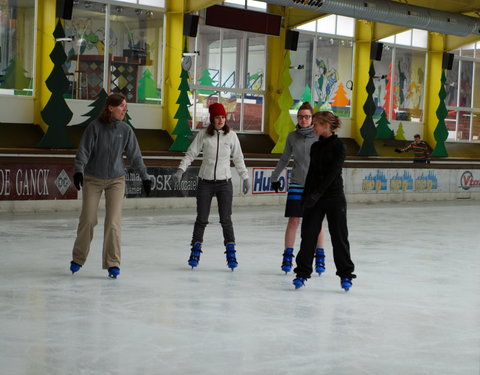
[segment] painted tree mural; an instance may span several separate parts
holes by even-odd
[[[88,106],[93,108],[87,113],[81,116],[87,116],[87,119],[83,122],[73,126],[87,126],[94,120],[98,118],[105,105],[107,94],[103,88],[102,88],[98,95],[97,94],[97,99],[90,104]]]
[[[392,129],[388,126],[390,123],[387,118],[384,110],[381,114],[380,119],[376,122],[377,126],[376,139],[393,139],[394,137],[394,133]]]
[[[205,69],[202,74],[198,82],[199,85],[206,86],[214,86],[214,82],[212,78],[208,69]],[[215,94],[215,91],[209,90],[197,90],[197,93],[204,95],[211,95]]]
[[[290,59],[290,51],[286,51],[284,59],[283,70],[280,78],[280,82],[283,88],[280,96],[278,100],[278,105],[280,109],[280,113],[274,124],[274,128],[278,136],[278,139],[276,144],[271,153],[282,153],[286,143],[286,139],[289,133],[295,129],[295,125],[292,120],[289,110],[293,103],[293,99],[291,95],[289,87],[292,82],[290,71],[291,60]]]
[[[0,88],[9,89],[14,89],[21,90],[29,87],[31,80],[25,77],[26,70],[23,67],[20,58],[14,57],[4,71],[3,81],[0,85]]]
[[[445,86],[446,78],[445,73],[446,72],[442,71],[441,80],[441,87],[438,95],[440,99],[439,105],[436,111],[438,122],[433,134],[436,141],[437,142],[432,152],[431,156],[442,157],[447,157],[448,153],[445,146],[445,142],[448,137],[448,130],[445,123],[445,119],[448,113],[445,103],[446,93]]]
[[[301,99],[302,104],[304,102],[310,102],[312,105],[312,93],[311,89],[308,84],[305,87],[304,91],[300,99]]]
[[[390,118],[394,120],[396,119],[396,115],[394,111],[392,114],[392,116],[390,116],[390,112],[391,104],[392,103],[396,103],[396,98],[395,91],[392,92],[393,88],[394,90],[392,75],[392,64],[390,64],[389,67],[389,72],[386,79],[386,84],[385,91],[383,108],[387,115],[387,118]],[[391,92],[393,95],[392,96],[392,102],[390,100],[391,96]]]
[[[366,87],[366,90],[368,94],[366,101],[363,107],[364,111],[366,115],[365,119],[360,129],[360,133],[364,140],[357,155],[364,156],[373,156],[378,155],[374,143],[374,138],[375,140],[377,130],[373,121],[373,116],[375,112],[376,108],[375,103],[373,99],[373,94],[375,90],[373,79],[375,75],[374,67],[372,62],[369,71],[369,80]]]
[[[53,93],[41,113],[42,118],[49,127],[37,146],[43,148],[72,148],[73,146],[67,134],[66,127],[73,115],[66,102],[63,95],[67,90],[69,86],[69,82],[65,74],[63,67],[67,57],[65,53],[62,42],[57,41],[49,57],[54,64],[53,69],[46,81],[46,87]],[[54,39],[64,38],[65,34],[60,18],[53,33]]]
[[[332,107],[344,107],[349,105],[350,101],[346,93],[343,83],[340,82],[339,84],[332,102]]]
[[[403,127],[403,123],[401,122],[400,122],[395,135],[395,139],[398,140],[406,140]]]
[[[181,81],[178,89],[180,93],[176,102],[179,106],[174,118],[178,120],[176,126],[172,132],[173,135],[176,135],[175,139],[168,151],[186,151],[188,148],[191,142],[188,137],[193,134],[190,127],[189,122],[192,119],[188,108],[191,104],[188,95],[190,90],[188,82],[188,73],[186,70],[182,69],[180,77]]]
[[[138,82],[139,83],[138,88],[138,103],[145,103],[145,101],[148,101],[148,98],[159,99],[160,97],[160,92],[157,88],[156,81],[152,78],[153,74],[147,68],[142,75]],[[160,104],[159,102],[155,101],[155,104]]]

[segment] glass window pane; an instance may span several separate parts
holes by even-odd
[[[297,28],[298,30],[302,30],[315,32],[316,30],[316,21],[312,21],[302,25]]]
[[[238,88],[241,82],[240,77],[241,72],[240,67],[240,57],[242,49],[244,33],[232,30],[228,30],[224,29],[223,31],[222,50],[222,54],[220,78],[220,86],[228,88]]]
[[[456,141],[457,139],[457,130],[456,132],[457,126],[457,117],[458,113],[457,112],[453,110],[449,110],[446,117],[445,122],[448,132],[448,140]]]
[[[353,48],[350,43],[340,39],[327,38],[317,39],[317,48],[314,67],[313,68],[315,80],[314,85],[314,101],[320,110],[330,110],[339,116],[346,117],[350,116],[351,89]]]
[[[317,32],[322,33],[331,34],[335,34],[336,26],[335,28],[336,22],[336,16],[334,15],[330,15],[321,18],[317,20]]]
[[[461,56],[472,57],[474,56],[475,44],[475,43],[471,44],[470,44],[461,48]]]
[[[458,121],[457,132],[456,137],[457,135],[457,140],[464,141],[469,140],[470,136],[470,126],[472,113],[464,111],[459,111],[458,114]]]
[[[474,62],[475,72],[475,81],[473,85],[473,91],[474,89],[473,96],[473,102],[472,107],[476,108],[480,108],[480,63],[476,62],[475,64]]]
[[[256,95],[254,96],[246,94],[245,93],[243,101],[244,102],[243,109],[243,131],[254,131],[259,132],[263,131],[263,111],[264,95]]]
[[[292,84],[290,86],[290,92],[294,101],[293,110],[296,114],[296,109],[300,106],[302,102],[307,101],[313,104],[312,93],[312,76],[313,72],[312,65],[312,55],[315,36],[307,34],[300,33],[296,52],[291,50],[290,55],[291,65],[296,68],[290,70],[292,80]],[[298,69],[299,66],[302,69]]]
[[[199,28],[196,40],[196,50],[200,51],[200,55],[195,58],[196,66],[196,75],[194,83],[197,85],[206,86],[219,86],[220,60],[220,29],[208,26],[200,25]],[[198,91],[199,98],[203,96],[207,97],[215,92],[204,88]]]
[[[35,0],[27,0],[20,3],[13,1],[6,1],[0,2],[0,94],[15,95],[24,95],[31,96],[33,92],[34,53],[34,43]]]
[[[389,43],[394,44],[395,42],[395,35],[391,36],[378,40],[381,42],[385,43]]]
[[[458,59],[454,59],[454,62],[451,70],[445,70],[445,74],[446,78],[445,87],[446,92],[445,105],[448,107],[454,107],[458,106],[458,79],[459,63]]]
[[[247,5],[249,9],[260,10],[266,10],[267,6],[267,3],[265,2],[252,0],[248,0]]]
[[[237,131],[241,129],[242,95],[229,92],[222,92],[221,95],[220,102],[224,105],[226,113],[227,113],[226,122],[230,128]]]
[[[395,115],[395,120],[404,120],[418,122],[423,121],[423,96],[424,86],[425,64],[425,53],[420,51],[397,48],[396,53],[394,85],[394,89],[396,93],[393,103]]]
[[[385,111],[389,120],[395,119],[391,104],[394,99],[396,94],[392,90],[392,57],[393,49],[389,46],[384,46],[381,61],[374,61],[375,78],[374,80],[375,90],[373,94],[373,98],[377,108],[374,117],[375,119],[380,118],[381,113]]]
[[[395,43],[398,45],[405,45],[410,46],[412,43],[412,30],[408,30],[403,32],[402,32],[395,35]]]
[[[145,5],[158,7],[163,8],[165,7],[165,0],[139,0],[139,4],[141,5]]]
[[[413,29],[412,32],[412,46],[417,47],[423,48],[427,48],[428,44],[428,32],[424,30]]]
[[[248,51],[247,52],[247,67],[245,88],[252,90],[264,90],[265,74],[265,46],[266,40],[265,36],[260,36],[256,34],[249,33],[247,36]]]
[[[354,36],[355,28],[355,19],[353,18],[341,16],[337,16],[337,32],[336,30],[337,35],[347,36],[352,37]]]
[[[472,123],[471,140],[476,142],[480,141],[480,113],[478,112],[474,112],[472,115]]]
[[[460,80],[459,84],[460,88],[459,95],[459,107],[471,107],[472,89],[473,66],[473,62],[469,61],[460,61]]]
[[[105,41],[105,21],[104,4],[92,1],[90,2],[81,2],[73,7],[72,20],[65,20],[65,29],[66,35],[71,35],[74,40],[70,43],[65,43],[64,46],[67,56],[66,67],[68,70],[68,75],[72,83],[69,91],[65,96],[73,98],[91,100],[96,98],[103,88]],[[116,44],[119,40],[113,36],[109,47],[113,47],[112,43]]]

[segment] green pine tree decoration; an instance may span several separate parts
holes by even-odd
[[[188,95],[190,90],[188,82],[188,73],[186,70],[182,69],[180,77],[181,81],[178,89],[180,92],[179,96],[176,102],[179,106],[174,118],[178,120],[175,128],[172,132],[173,135],[176,135],[175,139],[168,151],[180,151],[182,152],[187,150],[191,142],[188,137],[193,134],[188,121],[192,119],[188,108],[191,104]]]
[[[146,69],[138,82],[139,83],[138,88],[138,94],[137,98],[139,103],[149,102],[148,98],[159,99],[160,97],[160,91],[157,89],[155,80],[151,77],[153,76],[149,69]],[[160,101],[154,101],[154,104],[160,104]]]
[[[375,88],[373,81],[373,77],[375,76],[375,72],[373,62],[372,63],[369,70],[369,80],[367,85],[366,90],[368,94],[367,99],[363,107],[366,116],[361,128],[360,127],[360,132],[364,140],[357,155],[364,156],[374,156],[378,155],[374,143],[374,138],[375,140],[377,130],[373,121],[373,116],[375,112],[376,108],[375,103],[373,99],[373,95]]]
[[[436,113],[438,120],[437,126],[434,132],[434,137],[437,142],[433,150],[431,155],[437,157],[447,157],[448,153],[445,146],[445,142],[448,137],[448,130],[445,123],[445,119],[448,113],[447,109],[445,105],[446,92],[445,87],[446,78],[444,70],[442,71],[441,80],[441,87],[439,93],[440,102],[438,107]]]
[[[301,97],[302,104],[304,102],[308,102],[312,103],[312,93],[310,88],[308,84],[305,87],[304,91]]]
[[[214,86],[214,82],[210,75],[209,69],[205,69],[202,74],[198,82],[199,85],[206,86]],[[197,90],[197,94],[198,93],[202,95],[211,95],[215,94],[215,91],[207,90]]]
[[[124,122],[128,124],[132,129],[136,129],[135,128],[131,122],[131,117],[128,112],[128,110],[127,110],[124,120]]]
[[[395,136],[395,139],[398,140],[406,140],[404,133],[403,124],[404,123],[400,122],[398,128],[397,127],[397,132]]]
[[[105,105],[106,99],[108,95],[107,94],[103,88],[102,88],[98,95],[97,94],[97,99],[90,104],[89,103],[89,107],[93,107],[89,112],[81,116],[88,116],[88,118],[83,122],[79,124],[73,125],[76,126],[83,126],[83,127],[87,126],[94,120],[98,118]]]
[[[13,89],[22,90],[29,87],[31,80],[25,77],[26,70],[22,66],[20,58],[14,57],[10,62],[4,71],[4,79],[0,86],[0,88],[7,89]]]
[[[377,126],[376,139],[393,139],[394,137],[394,133],[392,129],[388,126],[390,123],[387,118],[386,113],[384,110],[381,114],[380,119],[376,122]]]
[[[66,129],[67,125],[73,116],[72,112],[69,108],[63,96],[69,86],[69,81],[66,76],[63,66],[67,58],[62,42],[57,41],[49,57],[54,64],[53,69],[46,81],[46,86],[52,94],[46,105],[41,112],[42,118],[49,127],[37,146],[43,148],[72,148],[73,146],[68,136]],[[53,33],[54,39],[64,38],[65,34],[60,18]]]
[[[280,96],[278,100],[278,104],[280,109],[280,113],[274,124],[275,130],[278,136],[277,142],[271,153],[282,153],[285,147],[287,135],[296,128],[292,120],[289,110],[293,103],[293,99],[291,95],[289,87],[292,82],[290,71],[291,60],[290,59],[290,51],[286,51],[285,53],[283,70],[281,75],[280,82],[283,88]]]

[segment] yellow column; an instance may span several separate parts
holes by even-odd
[[[163,93],[163,115],[162,128],[170,133],[172,132],[176,124],[176,120],[173,118],[178,108],[177,100],[179,94],[178,90],[181,80],[180,76],[181,72],[181,62],[184,43],[183,28],[183,21],[185,5],[184,0],[166,0],[166,7],[165,41],[164,52],[164,68]]]
[[[363,109],[363,106],[368,96],[366,89],[369,79],[370,57],[370,49],[373,33],[373,23],[370,21],[360,20],[356,20],[355,47],[353,82],[354,82],[352,94],[352,105],[351,114],[352,118],[351,127],[351,137],[361,146],[363,142],[363,139],[360,133],[360,129],[364,121],[366,116]]]
[[[445,43],[445,35],[432,32],[428,32],[428,39],[427,72],[425,83],[424,127],[424,135],[423,137],[430,146],[435,147],[436,142],[433,133],[438,123],[438,119],[436,115],[436,111],[440,103],[440,99],[438,95],[441,87],[442,63],[443,52]]]
[[[45,132],[48,127],[42,119],[40,113],[50,98],[51,94],[45,83],[52,70],[54,65],[49,56],[55,45],[53,33],[56,25],[56,0],[46,0],[38,2],[37,37],[35,64],[34,106],[34,120],[35,124],[39,124]]]
[[[274,124],[280,113],[280,109],[277,103],[282,90],[280,83],[281,74],[283,69],[285,36],[285,29],[282,27],[280,36],[268,36],[267,41],[266,82],[265,111],[265,133],[268,134],[276,143],[278,136],[274,129]],[[268,4],[268,12],[284,16],[285,14],[285,8],[281,6],[272,5]]]

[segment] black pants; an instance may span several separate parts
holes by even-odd
[[[297,254],[296,261],[297,266],[294,270],[298,277],[310,278],[313,268],[312,266],[313,262],[317,239],[322,226],[322,221],[326,215],[332,244],[334,261],[337,270],[336,274],[341,277],[351,277],[354,270],[354,265],[351,259],[348,238],[346,203],[345,196],[333,197],[335,198],[320,199],[315,206],[304,211],[301,230],[301,244],[299,253]]]
[[[233,189],[231,180],[211,181],[199,179],[196,198],[197,204],[197,215],[194,227],[192,239],[192,245],[197,242],[203,243],[204,232],[207,225],[213,196],[217,197],[219,217],[221,225],[223,230],[224,244],[231,243],[235,243],[235,239],[232,220],[231,219],[232,211]]]

